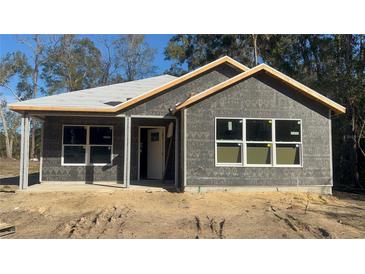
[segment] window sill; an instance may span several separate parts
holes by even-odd
[[[287,167],[292,168],[303,168],[303,165],[282,165],[278,164],[272,167],[278,167],[289,168]]]
[[[104,163],[100,163],[96,164],[61,164],[61,166],[82,166],[86,167],[93,166],[112,166],[112,164],[111,163],[107,163],[103,164]]]
[[[303,165],[267,165],[249,164],[244,165],[240,164],[215,164],[215,167],[233,167],[250,168],[271,168],[303,168]]]
[[[243,167],[243,165],[241,164],[237,164],[231,163],[233,164],[229,163],[225,164],[221,163],[215,164],[216,167]]]

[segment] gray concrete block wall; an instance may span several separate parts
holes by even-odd
[[[188,186],[266,186],[327,185],[331,184],[329,125],[328,109],[322,105],[264,74],[260,74],[256,77],[252,77],[226,89],[199,102],[187,109],[187,168],[186,173]],[[303,167],[215,167],[215,117],[271,118],[289,118],[302,119]]]
[[[42,181],[45,182],[49,181],[56,182],[65,182],[69,181],[74,182],[80,182],[91,181],[96,182],[100,181],[105,182],[116,182],[123,183],[124,167],[124,118],[102,117],[57,117],[51,116],[46,118],[44,125],[43,154]],[[86,125],[108,125],[113,126],[113,161],[111,166],[61,166],[62,144],[62,124]]]
[[[205,90],[238,74],[242,72],[226,64],[223,64],[183,83],[167,90],[157,96],[156,96],[121,112],[130,115],[153,115],[164,116],[169,114],[169,108],[174,107],[177,103],[187,100],[191,94],[196,94]]]

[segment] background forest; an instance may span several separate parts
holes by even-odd
[[[165,74],[181,75],[225,55],[229,56],[250,67],[260,63],[266,63],[341,104],[348,109],[345,115],[333,116],[332,123],[333,133],[334,179],[335,187],[345,189],[365,189],[365,35],[246,35],[173,35],[164,48],[165,60],[172,64]],[[150,46],[143,35],[122,35],[112,39],[94,39],[71,35],[62,35],[52,36],[35,35],[17,41],[30,49],[31,57],[20,51],[8,52],[0,52],[0,87],[15,99],[20,101],[33,98],[138,79],[159,74],[153,62],[156,56],[156,49]],[[19,158],[19,130],[20,120],[17,114],[8,110],[7,105],[10,96],[0,92],[0,157]],[[39,157],[40,145],[40,125],[38,121],[32,120],[30,158],[35,159]]]

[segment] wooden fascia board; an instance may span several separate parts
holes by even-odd
[[[230,56],[226,56],[224,57],[226,62],[239,69],[243,71],[246,71],[250,69],[250,68],[233,59],[233,58],[228,57]]]
[[[9,105],[9,109],[16,111],[25,111],[29,110],[38,111],[60,111],[91,112],[96,112],[111,113],[120,111],[148,98],[156,95],[166,90],[184,82],[207,71],[224,63],[227,63],[233,66],[242,71],[246,71],[250,69],[249,68],[231,58],[227,56],[225,56],[182,76],[167,83],[161,86],[151,90],[143,94],[125,102],[110,108],[99,108],[77,107],[58,107],[46,106],[42,107],[38,106],[23,106]]]
[[[197,101],[202,99],[223,89],[231,85],[252,75],[262,69],[260,66],[257,66],[253,68],[240,74],[229,79],[206,90],[191,97],[182,103],[177,106],[176,109],[177,111],[182,109],[192,104]]]
[[[269,66],[264,64],[264,70],[274,76],[288,84],[292,86],[300,91],[304,94],[321,103],[325,105],[336,113],[338,114],[342,114],[346,113],[346,108],[330,99],[310,88],[301,83],[286,75],[280,72]]]
[[[146,93],[136,97],[126,102],[120,104],[114,107],[118,111],[122,110],[148,98],[184,82],[209,70],[222,64],[226,62],[243,71],[250,69],[245,66],[227,56],[223,57],[218,59],[189,73],[186,74],[162,86],[152,90]]]
[[[76,107],[62,107],[42,106],[35,106],[29,105],[31,106],[23,105],[18,105],[20,106],[10,104],[8,109],[15,111],[50,111],[71,112],[93,112],[110,113],[114,112],[113,108],[96,108]]]
[[[205,97],[215,93],[221,90],[238,82],[247,78],[260,71],[265,71],[293,87],[297,89],[307,96],[325,105],[331,109],[338,114],[342,114],[346,112],[346,108],[324,96],[317,92],[293,79],[278,71],[265,64],[261,64],[257,66],[223,82],[198,94],[191,97],[176,107],[177,111],[182,109]]]

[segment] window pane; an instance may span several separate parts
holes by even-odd
[[[64,146],[64,162],[65,164],[72,163],[79,163],[84,164],[85,162],[85,148],[82,146]]]
[[[103,145],[101,144],[110,145],[112,144],[112,128],[108,127],[90,127],[90,144],[98,144]]]
[[[247,164],[271,164],[271,144],[247,144]]]
[[[86,128],[85,128],[82,126],[65,126],[64,129],[64,141],[63,139],[64,144],[86,144]]]
[[[242,135],[243,137],[242,130],[242,120],[238,119],[217,119],[217,131],[216,135],[218,140],[242,140]]]
[[[90,163],[110,163],[111,161],[111,147],[109,146],[91,146],[90,149]]]
[[[154,142],[158,142],[159,140],[159,132],[151,132],[151,141]]]
[[[276,147],[276,160],[277,164],[288,165],[299,165],[300,163],[300,159],[299,155],[300,151],[300,146],[297,144],[277,144]]]
[[[289,142],[300,142],[301,140],[301,131],[300,133],[301,128],[300,121],[296,120],[276,120],[275,125],[276,123],[276,141]]]
[[[241,146],[240,144],[228,143],[218,143],[217,146],[217,162],[220,163],[241,163]]]
[[[270,120],[246,120],[246,135],[247,141],[271,141],[272,139],[272,121]]]

